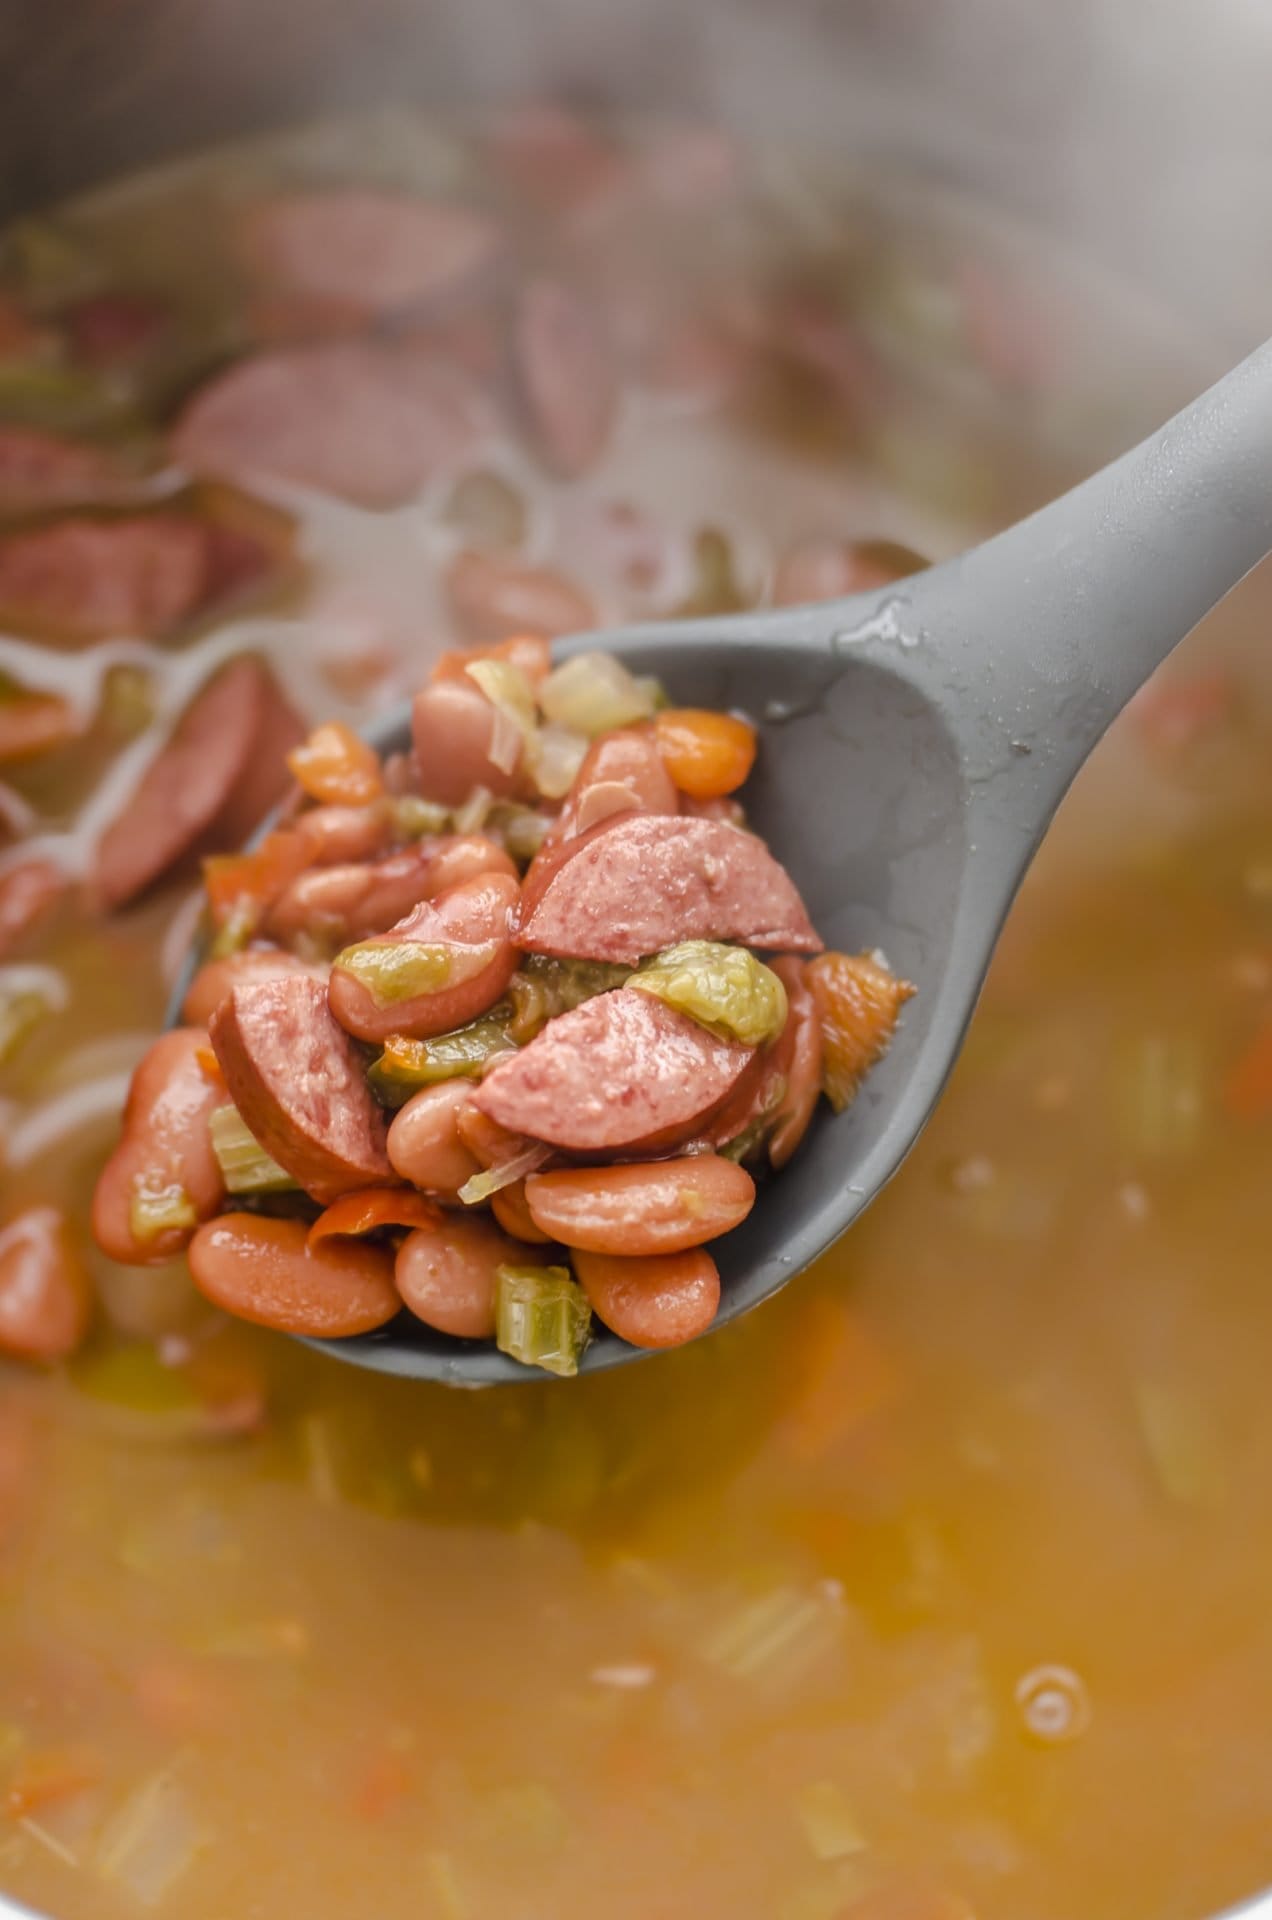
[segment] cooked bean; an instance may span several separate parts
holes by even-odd
[[[457,1127],[460,1138],[482,1167],[487,1169],[504,1164],[533,1144],[527,1136],[507,1129],[471,1103],[473,1087],[467,1084],[468,1101],[458,1112]]]
[[[271,911],[267,929],[279,940],[294,941],[303,936],[338,945],[387,931],[419,904],[486,873],[516,878],[516,867],[506,852],[487,836],[475,834],[434,838],[370,864],[333,866],[301,874],[282,894]]]
[[[552,842],[581,834],[610,814],[625,811],[662,815],[680,812],[679,796],[650,728],[623,728],[602,736],[589,748],[548,840]]]
[[[516,881],[503,874],[485,874],[417,907],[387,935],[344,951],[333,967],[328,991],[331,1011],[349,1033],[366,1042],[381,1044],[392,1034],[422,1039],[453,1030],[481,1016],[501,998],[516,967],[517,955],[509,934],[509,916],[519,894]],[[440,975],[435,986],[425,986],[402,997],[376,992],[369,975],[368,964],[410,945],[437,963]]]
[[[369,1331],[391,1320],[401,1305],[393,1281],[393,1254],[387,1247],[358,1239],[327,1239],[309,1248],[305,1222],[231,1212],[203,1225],[192,1240],[188,1254],[191,1273],[200,1290],[216,1305],[236,1316],[279,1331],[321,1337],[343,1337]]]
[[[201,1058],[209,1044],[202,1028],[186,1027],[167,1032],[151,1046],[134,1073],[124,1111],[122,1136],[99,1176],[92,1204],[92,1232],[103,1252],[125,1264],[150,1264],[166,1260],[186,1246],[196,1226],[216,1212],[224,1196],[224,1186],[206,1124],[213,1109],[225,1102],[225,1088],[205,1071]]]
[[[182,1020],[192,1026],[206,1026],[215,1011],[235,985],[289,974],[304,973],[315,979],[325,979],[326,968],[308,964],[287,951],[277,948],[247,948],[233,954],[209,961],[199,968],[188,989],[182,1007]]]
[[[524,1180],[518,1180],[495,1192],[491,1197],[491,1208],[500,1227],[515,1239],[532,1244],[548,1244],[551,1237],[537,1226],[530,1212],[526,1196]]]
[[[594,606],[575,584],[559,573],[490,554],[467,551],[457,556],[446,573],[446,586],[453,613],[461,629],[476,641],[498,640],[511,633],[531,633],[551,638],[591,628],[597,620]]]
[[[566,1245],[599,1253],[637,1257],[678,1251],[701,1245],[736,1227],[749,1214],[755,1198],[755,1184],[746,1170],[716,1155],[700,1154],[669,1161],[595,1168],[576,1168],[532,1175],[526,1181],[526,1196],[532,1217],[541,1230]]]
[[[496,1270],[501,1264],[516,1264],[522,1257],[518,1246],[489,1221],[478,1215],[449,1219],[439,1230],[422,1230],[409,1234],[398,1251],[395,1273],[397,1289],[406,1306],[419,1319],[441,1332],[464,1338],[487,1339],[494,1335]]]
[[[772,966],[786,989],[788,1004],[787,1026],[783,1036],[787,1043],[784,1066],[785,1090],[776,1110],[768,1148],[770,1164],[779,1170],[792,1156],[809,1126],[821,1092],[822,1052],[821,1020],[817,1003],[804,978],[806,964],[792,955],[776,959]]]
[[[684,1252],[634,1258],[617,1257],[579,1250],[573,1254],[573,1266],[591,1307],[607,1328],[634,1346],[652,1349],[675,1347],[699,1336],[713,1323],[720,1301],[720,1279],[714,1260],[704,1250],[694,1249]]]
[[[291,825],[307,842],[314,865],[322,867],[370,860],[383,851],[389,840],[390,822],[386,811],[378,806],[352,806],[329,804],[315,807],[297,817]]]
[[[403,1105],[390,1125],[387,1144],[390,1161],[395,1171],[411,1185],[451,1200],[467,1180],[481,1171],[481,1164],[460,1138],[456,1123],[459,1112],[469,1104],[470,1089],[466,1081],[459,1079],[424,1088]]]
[[[34,1206],[21,1214],[0,1231],[0,1353],[38,1361],[56,1361],[75,1351],[87,1334],[92,1311],[90,1286],[84,1268],[69,1242],[62,1214],[51,1206]]]
[[[418,692],[412,704],[412,735],[421,788],[425,796],[451,808],[460,806],[477,787],[485,787],[494,797],[509,798],[521,791],[522,739],[515,729],[508,740],[507,764],[497,764],[490,754],[503,751],[496,740],[497,710],[472,681],[444,679]]]

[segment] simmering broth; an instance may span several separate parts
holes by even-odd
[[[1272,1479],[1262,1348],[1267,1131],[1272,1105],[1268,705],[1241,652],[1260,615],[1251,588],[1120,725],[1076,793],[1023,894],[951,1091],[909,1167],[857,1231],[773,1305],[706,1342],[615,1375],[469,1397],[365,1375],[210,1315],[180,1265],[124,1270],[92,1252],[84,1218],[133,1065],[156,1028],[190,916],[189,874],[108,917],[92,906],[93,846],[162,733],[219,658],[258,652],[305,715],[366,716],[474,625],[443,585],[461,549],[559,570],[601,616],[742,605],[782,591],[807,536],[888,539],[940,556],[1060,483],[1100,389],[1053,304],[950,245],[912,257],[856,205],[697,134],[600,139],[542,117],[471,141],[390,117],[134,182],[12,235],[0,264],[14,344],[0,363],[0,417],[84,439],[123,464],[134,510],[184,494],[161,448],[190,388],[260,341],[402,337],[494,401],[476,447],[386,508],[318,494],[289,478],[234,475],[267,545],[292,521],[285,559],[224,607],[197,608],[147,639],[126,627],[71,638],[5,617],[3,685],[69,701],[67,741],[8,764],[0,880],[39,859],[70,882],[0,957],[0,1219],[44,1203],[63,1210],[98,1299],[92,1340],[58,1369],[0,1368],[0,1887],[37,1908],[90,1920],[430,1915],[439,1920],[668,1920],[728,1913],[758,1920],[1185,1920],[1214,1910],[1272,1874],[1268,1821],[1272,1553],[1258,1524]],[[448,299],[385,315],[260,288],[233,248],[243,210],[268,191],[354,182],[478,205],[509,227],[522,262]],[[547,479],[507,407],[501,322],[516,273],[549,264],[586,282],[620,341],[623,410],[606,453],[574,480]],[[122,288],[140,333],[97,363],[67,316]],[[50,506],[8,516],[4,537],[66,517]],[[843,560],[803,550],[803,590]]]

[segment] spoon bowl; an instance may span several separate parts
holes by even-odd
[[[850,951],[875,948],[918,988],[891,1048],[844,1115],[820,1114],[791,1163],[762,1190],[746,1223],[711,1246],[723,1280],[717,1327],[756,1306],[829,1248],[895,1172],[929,1118],[960,1049],[1007,909],[1065,790],[1113,718],[1160,661],[1272,546],[1272,346],[1263,347],[1143,444],[1025,521],[964,555],[883,589],[818,606],[614,630],[562,642],[557,657],[602,646],[639,674],[657,674],[680,704],[745,711],[760,727],[760,754],[746,793],[748,819],[791,873],[827,946]],[[439,1336],[405,1313],[372,1335],[308,1343],[371,1369],[472,1386],[539,1377],[490,1345]],[[583,1357],[581,1371],[598,1371],[646,1356],[602,1329]],[[405,708],[368,731],[384,751],[410,744]],[[173,997],[179,1009],[193,957]]]

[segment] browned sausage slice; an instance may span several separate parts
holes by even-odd
[[[385,1120],[371,1095],[356,1048],[332,1015],[321,983],[295,975],[236,986],[211,1019],[208,1031],[232,1100],[258,1142],[311,1196],[325,1204],[358,1187],[395,1184],[387,1154]]]
[[[622,988],[597,996],[572,1011],[552,1019],[528,1046],[492,1067],[471,1097],[477,1108],[508,1129],[578,1153],[647,1151],[690,1137],[729,1095],[752,1059],[752,1049],[719,1038],[650,994]]]
[[[211,549],[206,525],[192,515],[168,512],[97,519],[79,515],[18,529],[0,539],[0,621],[8,626],[76,645],[110,636],[150,638],[163,634],[193,614],[208,596],[212,586]]]
[[[370,344],[339,342],[267,352],[240,360],[197,393],[177,423],[172,444],[174,458],[191,473],[236,477],[257,474],[289,480],[373,507],[387,507],[413,497],[425,483],[472,448],[478,421],[469,391],[456,374],[421,355]]]
[[[300,733],[300,724],[260,661],[241,657],[218,671],[200,690],[118,816],[104,831],[95,853],[97,890],[106,907],[114,908],[139,895],[184,858],[211,846],[220,827],[229,843],[237,845],[283,790],[288,778],[282,758]]]
[[[471,209],[367,188],[347,188],[279,194],[257,202],[246,211],[237,239],[246,263],[269,284],[319,299],[350,301],[368,313],[387,313],[416,307],[472,278],[491,263],[500,243],[498,229],[488,217]]]
[[[246,948],[223,957],[209,960],[198,969],[187,990],[182,1007],[182,1020],[193,1026],[206,1027],[218,1007],[236,985],[289,975],[301,974],[325,982],[326,968],[304,962],[286,950],[269,947]]]
[[[531,867],[523,894],[515,938],[524,950],[567,957],[633,963],[678,941],[693,939],[735,940],[760,949],[818,952],[822,946],[793,882],[758,838],[724,822],[695,818],[626,814],[600,825]]]
[[[617,363],[602,314],[581,291],[553,278],[542,277],[532,280],[519,295],[513,322],[512,354],[521,403],[533,444],[547,470],[558,477],[573,478],[593,466],[605,449],[617,409],[619,390]]]

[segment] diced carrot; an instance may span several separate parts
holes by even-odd
[[[414,1775],[403,1755],[390,1749],[372,1758],[364,1771],[353,1796],[353,1810],[359,1818],[372,1823],[382,1821],[410,1792],[414,1783]]]
[[[804,1359],[790,1411],[778,1431],[785,1452],[795,1464],[811,1465],[894,1403],[900,1397],[902,1382],[895,1362],[854,1309],[842,1300],[813,1294],[804,1310],[803,1341]]]
[[[268,908],[310,863],[310,846],[305,837],[291,828],[273,831],[250,853],[212,856],[203,862],[204,882],[214,923],[220,929],[234,921],[244,921],[249,929],[257,925]]]
[[[7,1789],[6,1804],[10,1816],[15,1819],[27,1818],[94,1785],[100,1776],[100,1767],[89,1755],[72,1750],[52,1749],[32,1752],[23,1757]]]
[[[26,759],[63,745],[76,737],[82,729],[72,704],[60,695],[43,693],[19,693],[9,697],[0,696],[0,762]]]
[[[304,743],[287,755],[288,767],[305,793],[319,803],[355,806],[365,805],[380,797],[384,789],[379,755],[350,728],[340,722],[328,722],[316,728]]]
[[[196,1061],[200,1069],[209,1080],[215,1083],[224,1084],[219,1061],[210,1045],[195,1047],[194,1053]]]
[[[484,660],[504,661],[520,670],[533,686],[537,686],[551,670],[552,664],[550,642],[540,635],[527,634],[511,636],[497,643],[469,648],[450,649],[440,656],[432,671],[431,678],[434,683],[463,679],[468,664]]]
[[[1167,754],[1182,751],[1219,726],[1231,715],[1235,700],[1235,687],[1231,676],[1220,669],[1187,677],[1154,675],[1127,707],[1143,743],[1150,749]]]
[[[440,1208],[421,1194],[406,1188],[372,1188],[345,1194],[325,1209],[309,1230],[307,1243],[311,1248],[326,1238],[337,1236],[360,1236],[381,1227],[428,1228],[440,1225],[443,1218]]]
[[[664,763],[675,785],[690,797],[701,800],[719,798],[734,792],[747,778],[755,761],[757,742],[755,730],[747,722],[727,714],[695,709],[665,709],[654,716],[655,740]]]
[[[1222,1100],[1225,1110],[1235,1118],[1250,1122],[1265,1118],[1272,1113],[1272,1019],[1266,1019],[1229,1071],[1223,1085]]]
[[[869,954],[850,955],[834,952],[821,954],[806,967],[805,979],[817,1003],[823,1036],[823,1089],[837,1113],[852,1101],[862,1078],[885,1052],[893,1036],[901,1006],[917,991],[911,984],[897,978]]]

